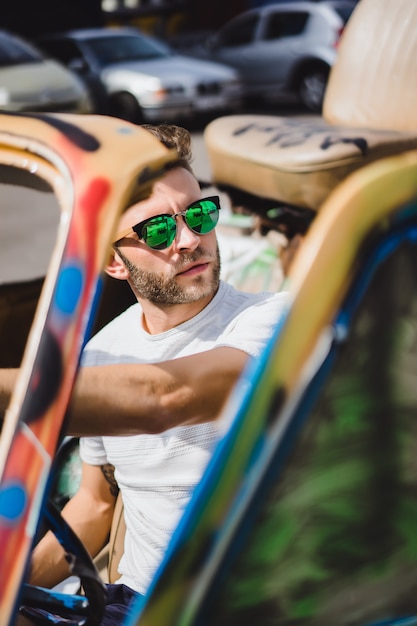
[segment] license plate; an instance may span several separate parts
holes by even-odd
[[[207,96],[201,97],[197,99],[195,104],[195,108],[199,110],[206,110],[216,108],[220,108],[225,106],[224,99],[222,96],[216,95],[214,96]]]

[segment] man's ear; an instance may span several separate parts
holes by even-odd
[[[109,261],[103,270],[111,277],[120,280],[127,280],[129,277],[129,272],[116,250],[113,249],[110,255]]]

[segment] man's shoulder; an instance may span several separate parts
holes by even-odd
[[[244,308],[266,304],[264,305],[272,304],[270,305],[284,306],[288,300],[288,292],[284,291],[274,292],[269,292],[265,291],[261,292],[247,292],[236,289],[234,286],[228,283],[222,282],[221,284],[222,294],[224,299],[229,301],[234,302]]]
[[[137,302],[129,306],[124,310],[107,323],[105,327],[107,327],[116,324],[123,324],[131,320],[136,320],[138,315],[141,315],[142,310],[141,305]]]
[[[226,324],[227,328],[231,327],[236,328],[242,325],[245,327],[268,327],[274,325],[284,317],[288,307],[289,297],[288,293],[283,291],[277,292],[246,292],[238,290],[230,284],[223,284],[216,309],[223,324]]]
[[[120,336],[120,329],[123,329],[122,337],[126,333],[128,333],[130,328],[137,326],[137,320],[141,314],[141,306],[136,302],[110,321],[97,332],[87,343],[87,347],[90,347],[96,344],[101,344],[107,337],[111,337],[114,335]]]

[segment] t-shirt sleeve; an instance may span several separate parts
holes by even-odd
[[[222,335],[216,347],[225,346],[237,348],[244,351],[253,357],[259,357],[283,320],[287,309],[288,298],[288,294],[284,292],[279,292],[267,298],[260,299],[249,307],[240,312],[236,316],[229,324]]]
[[[83,462],[87,463],[91,465],[103,465],[108,463],[106,452],[101,437],[80,437],[80,456]]]

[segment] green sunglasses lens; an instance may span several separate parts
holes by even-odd
[[[206,234],[213,230],[217,224],[219,217],[219,209],[215,202],[211,200],[203,200],[188,208],[185,213],[185,220],[187,224],[192,230],[198,234]]]
[[[169,216],[158,216],[148,221],[144,226],[142,230],[141,236],[148,246],[154,249],[164,249],[170,246],[174,241],[176,233],[176,224],[175,219]]]
[[[215,228],[219,218],[219,207],[216,202],[210,199],[198,201],[195,205],[188,207],[184,213],[180,213],[176,216],[164,215],[156,216],[144,223],[140,231],[136,231],[146,244],[153,249],[161,250],[170,247],[174,240],[176,235],[176,217],[183,214],[187,226],[197,234],[207,234]]]

